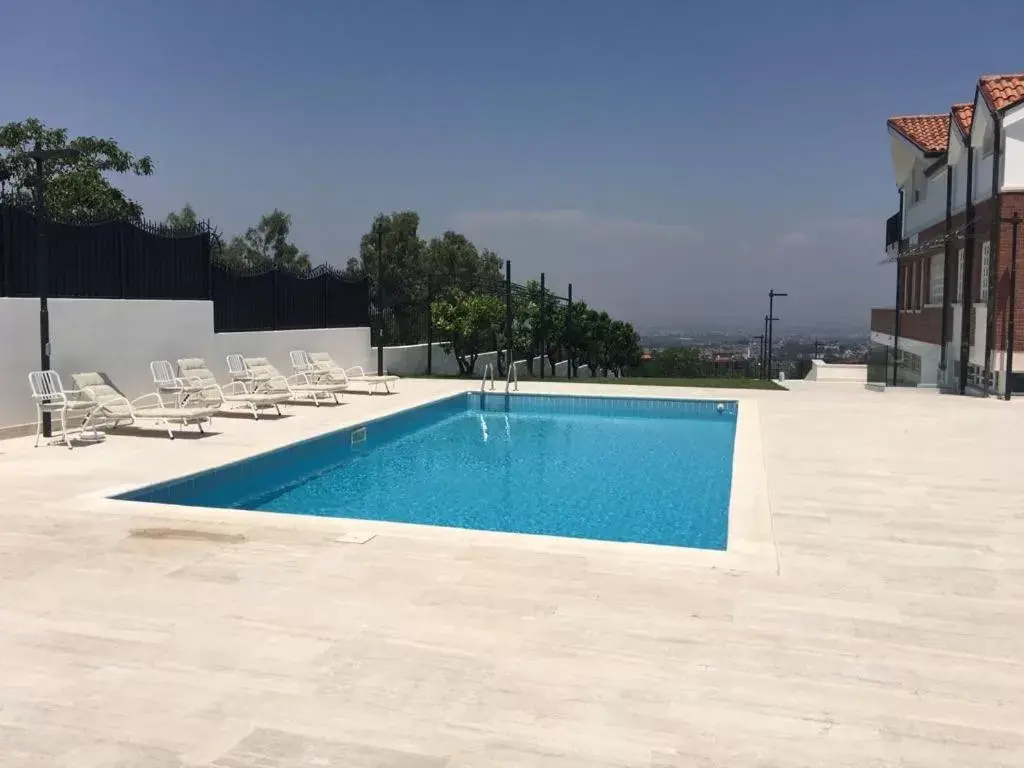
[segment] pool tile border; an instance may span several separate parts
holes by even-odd
[[[78,498],[92,509],[130,513],[194,524],[242,526],[250,537],[258,538],[260,529],[271,531],[286,529],[329,539],[342,536],[397,537],[434,541],[495,546],[509,546],[544,552],[598,556],[602,553],[630,554],[679,566],[712,567],[728,570],[778,573],[778,560],[773,534],[757,400],[740,397],[725,399],[687,395],[679,397],[570,393],[572,398],[600,400],[641,400],[692,403],[696,413],[700,408],[716,414],[718,402],[738,404],[729,512],[728,545],[726,550],[708,550],[661,545],[579,539],[532,534],[472,530],[406,523],[297,515],[274,515],[246,510],[211,507],[196,507],[112,498],[145,487],[175,482],[213,469],[247,461],[252,456],[225,463],[218,461],[194,472],[141,486],[136,484],[108,488]],[[423,402],[402,405],[370,419],[354,419],[349,423],[328,425],[319,434],[297,441],[288,441],[255,455],[270,455],[300,443],[309,443],[337,434],[347,435],[351,430],[401,413],[437,406],[474,390],[436,395]],[[567,396],[556,391],[522,393],[509,396],[550,397]]]

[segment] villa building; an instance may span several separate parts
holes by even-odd
[[[1011,262],[1014,251],[1012,217],[1024,214],[1024,74],[983,76],[978,80],[973,102],[952,105],[946,113],[893,117],[888,120],[893,170],[899,193],[899,210],[886,221],[886,261],[898,264],[894,307],[871,310],[871,337],[876,360],[885,357],[886,384],[945,387],[958,391],[1002,392],[1006,382],[1007,342],[1011,324],[1015,335],[1011,382],[1014,391],[1024,391],[1024,273],[1017,275],[1015,291],[1011,291]],[[1017,242],[1018,266],[1024,246]],[[1008,322],[1012,310],[1016,323]]]

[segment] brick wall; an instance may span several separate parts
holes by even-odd
[[[928,307],[918,311],[901,311],[900,316],[900,338],[906,338],[939,345],[941,334],[941,307]],[[871,330],[892,335],[894,334],[895,310],[887,308],[873,308],[871,312]]]
[[[1006,349],[1007,323],[1009,315],[1010,271],[1012,252],[1012,225],[1008,223],[1000,225],[998,255],[994,253],[995,285],[995,336],[993,340],[993,349],[1002,350]],[[1017,287],[1015,314],[1015,351],[1024,350],[1024,222],[1022,222],[1021,231],[1018,236]],[[1024,220],[1024,192],[1003,193],[1000,198],[999,217],[1010,219],[1017,212]]]

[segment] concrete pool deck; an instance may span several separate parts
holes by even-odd
[[[342,407],[292,406],[279,421],[219,418],[210,437],[182,439],[115,434],[97,446],[32,448],[31,438],[0,441],[0,766],[343,766],[401,768],[484,766],[1024,766],[1024,451],[1024,401],[965,400],[922,391],[869,392],[859,386],[797,382],[789,392],[660,389],[612,385],[523,383],[523,391],[737,399],[757,413],[770,526],[750,539],[770,543],[773,561],[705,561],[690,550],[108,501],[103,493],[183,475],[468,388],[465,382],[408,379],[397,396],[348,395]]]

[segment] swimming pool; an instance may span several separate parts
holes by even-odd
[[[422,524],[462,528],[725,550],[738,403],[667,399],[464,393],[383,418],[334,432],[212,470],[121,494],[116,499]]]

